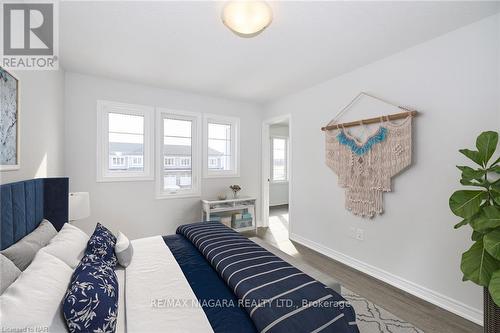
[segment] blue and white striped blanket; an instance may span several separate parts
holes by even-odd
[[[233,291],[238,298],[241,306],[245,308],[258,330],[263,333],[287,332],[286,333],[314,332],[359,333],[355,320],[354,311],[342,297],[332,290],[238,233],[218,222],[205,222],[180,226],[176,232],[185,236],[205,257]]]

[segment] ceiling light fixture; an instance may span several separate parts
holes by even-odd
[[[228,28],[240,37],[255,37],[271,24],[273,16],[271,7],[264,1],[241,1],[229,1],[224,7],[222,13],[222,21]]]

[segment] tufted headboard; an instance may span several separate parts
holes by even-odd
[[[44,218],[50,221],[58,231],[62,228],[63,224],[68,221],[68,208],[69,178],[41,178],[0,185],[0,250],[5,249],[35,229]]]

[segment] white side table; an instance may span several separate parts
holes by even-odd
[[[239,232],[252,230],[256,230],[257,227],[256,222],[256,198],[252,197],[243,197],[245,196],[234,199],[218,200],[202,200],[202,221],[210,221],[212,215],[219,215],[216,213],[223,213],[220,215],[224,215],[224,213],[242,213],[246,211],[252,215],[252,225],[250,226],[238,228],[232,228]]]

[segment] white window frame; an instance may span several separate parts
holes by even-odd
[[[289,179],[289,162],[290,164],[289,157],[289,137],[285,136],[273,135],[272,137],[271,135],[270,154],[270,160],[271,164],[270,171],[270,179],[271,183],[288,183]],[[286,179],[284,180],[275,180],[274,177],[274,139],[284,139],[285,141],[285,171]]]
[[[236,117],[223,116],[214,114],[204,114],[203,121],[203,174],[204,178],[238,177],[240,176],[240,119]],[[231,125],[231,170],[210,170],[208,164],[208,124],[211,123]]]
[[[201,134],[202,118],[200,113],[175,110],[158,107],[156,109],[156,154],[158,163],[156,163],[156,199],[163,199],[181,198],[192,197],[201,197],[201,163],[200,158],[202,145]],[[192,188],[188,190],[182,189],[175,193],[167,193],[163,191],[163,169],[164,165],[163,152],[163,145],[164,141],[163,134],[163,119],[167,117],[175,119],[193,121],[192,134],[192,154],[191,159],[192,181]]]
[[[135,181],[148,181],[154,179],[153,154],[154,147],[153,126],[153,116],[154,108],[149,106],[123,103],[111,101],[97,100],[97,107],[97,174],[96,182]],[[143,171],[131,171],[109,170],[109,120],[108,113],[115,113],[142,116],[144,119],[144,153],[143,160],[144,162]]]

